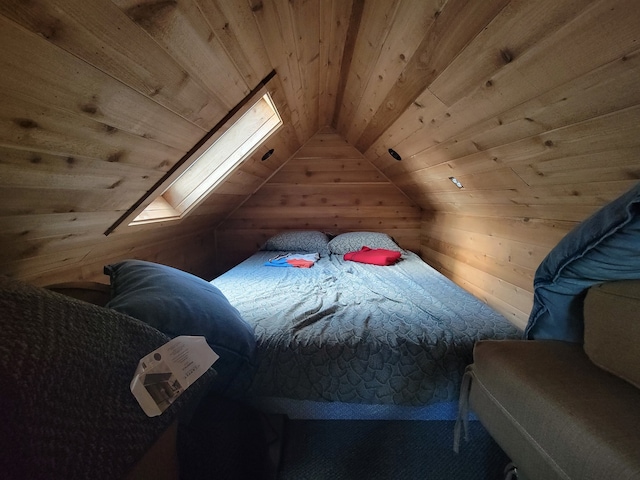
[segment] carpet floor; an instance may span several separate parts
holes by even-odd
[[[469,421],[469,442],[462,440],[458,455],[453,450],[454,420],[292,420],[280,415],[265,415],[236,402],[212,395],[203,401],[190,422],[182,423],[178,433],[178,451],[181,467],[181,480],[414,480],[500,480],[504,478],[503,470],[510,461],[478,421]]]
[[[379,479],[426,480],[498,480],[504,478],[503,470],[510,460],[477,420],[469,423],[469,443],[462,440],[458,455],[452,450],[454,421],[328,420],[288,420],[285,425],[278,480],[375,480]]]

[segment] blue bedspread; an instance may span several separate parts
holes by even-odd
[[[321,257],[311,269],[269,267],[264,264],[275,252],[258,253],[212,281],[255,329],[258,340],[258,370],[249,394],[255,397],[279,397],[306,400],[375,404],[422,405],[458,399],[460,380],[466,365],[472,361],[472,350],[475,340],[489,338],[521,338],[521,333],[502,316],[443,276],[411,252],[405,252],[401,261],[393,266],[377,266],[346,261],[335,255]]]

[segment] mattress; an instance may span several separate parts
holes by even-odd
[[[253,326],[258,340],[258,369],[248,393],[249,397],[271,397],[301,400],[370,404],[420,406],[457,399],[463,370],[472,360],[473,344],[480,339],[522,338],[521,332],[498,313],[439,273],[411,252],[404,252],[400,262],[391,266],[368,265],[344,260],[341,255],[322,256],[312,268],[281,268],[264,265],[269,259],[282,252],[260,251],[211,282],[220,289],[247,322]]]

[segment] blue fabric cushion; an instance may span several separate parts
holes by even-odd
[[[261,250],[272,251],[303,252],[318,253],[325,256],[328,252],[328,239],[326,235],[319,231],[284,231],[273,236],[267,240]]]
[[[403,251],[387,233],[373,232],[349,232],[335,236],[329,243],[329,249],[330,253],[338,255],[343,255],[347,253],[361,250],[363,246],[373,249],[384,249],[398,251]]]
[[[524,335],[529,339],[552,339],[583,343],[583,302],[589,287],[608,281],[635,279],[640,278],[640,183],[620,197],[606,205],[567,234],[549,253],[539,266],[534,277],[534,303]]]
[[[163,265],[139,260],[128,260],[104,267],[111,280],[111,299],[106,306],[141,320],[172,337],[183,335],[200,335],[206,337],[208,343],[220,357],[213,366],[218,374],[212,388],[216,391],[231,396],[238,396],[249,386],[254,370],[253,364],[256,341],[253,329],[240,315],[218,288],[200,278],[183,271]]]

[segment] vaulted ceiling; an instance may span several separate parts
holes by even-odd
[[[47,282],[46,272],[64,265],[98,264],[109,257],[105,251],[134,255],[143,239],[147,248],[162,240],[167,232],[103,234],[147,192],[272,71],[277,73],[268,84],[286,125],[253,155],[194,215],[173,230],[173,237],[205,231],[221,223],[277,172],[315,134],[328,126],[356,149],[424,211],[551,219],[560,222],[576,222],[624,190],[639,177],[640,99],[640,4],[634,0],[482,0],[58,0],[0,1],[0,93],[3,107],[0,118],[1,272]],[[459,176],[466,188],[460,192],[448,179]],[[275,154],[265,163],[259,159],[272,147]],[[389,156],[389,147],[401,154],[401,163]]]

